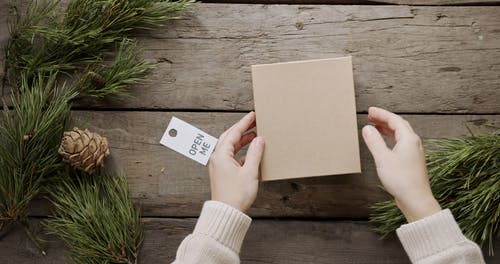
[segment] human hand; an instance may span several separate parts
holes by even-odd
[[[409,222],[412,222],[438,212],[442,209],[434,197],[431,190],[425,160],[422,144],[419,137],[413,130],[409,123],[401,117],[395,114],[380,108],[370,107],[368,111],[368,119],[375,124],[375,127],[368,125],[362,128],[363,137],[375,161],[379,178],[385,188],[395,199],[398,206]],[[390,138],[396,142],[395,146],[391,149],[387,147],[380,133]]]
[[[247,132],[255,126],[255,112],[250,112],[230,128],[221,134],[215,150],[210,159],[209,166],[210,181],[212,200],[220,201],[238,209],[243,212],[247,211],[255,201],[258,189],[258,181],[259,167],[264,149],[264,141],[261,137],[257,137],[255,131]],[[246,156],[244,156],[237,161],[234,157],[239,150],[250,143]]]

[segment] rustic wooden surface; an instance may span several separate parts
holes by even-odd
[[[319,6],[200,4],[188,18],[171,22],[164,29],[140,34],[145,59],[158,62],[158,68],[147,85],[140,86],[132,92],[135,98],[105,100],[91,104],[91,107],[149,109],[248,110],[253,108],[250,74],[250,65],[262,63],[352,55],[353,59],[358,111],[364,112],[370,105],[377,104],[397,112],[414,113],[499,113],[498,99],[500,95],[500,36],[500,6],[490,7],[345,6],[341,5]],[[81,107],[90,106],[82,102]]]
[[[9,37],[9,30],[7,22],[11,17],[11,6],[6,2],[8,1],[0,1],[0,46],[2,50],[2,52],[0,52],[0,86],[2,82],[4,74],[4,56],[3,47],[5,47],[7,43],[7,41]],[[0,87],[0,96],[4,95],[3,87],[1,86]],[[0,105],[2,104],[1,102]]]
[[[339,221],[271,220],[254,220],[242,248],[241,257],[242,263],[257,264],[261,263],[278,264],[300,264],[304,263],[325,264],[339,263],[376,264],[399,264],[410,263],[402,247],[395,237],[391,237],[385,240],[380,240],[372,230],[370,225],[363,221]],[[141,263],[170,263],[175,257],[175,252],[182,239],[191,232],[195,224],[196,219],[190,218],[179,219],[167,218],[144,218],[145,238],[140,256]],[[41,256],[37,249],[25,235],[21,229],[16,229],[0,242],[0,263],[5,264],[47,264],[66,263],[66,259],[69,255],[63,244],[52,237],[44,237],[48,242],[44,243],[47,256]],[[32,220],[39,235],[43,236],[39,220]],[[485,257],[487,263],[495,263],[498,257]],[[500,243],[497,243],[495,250],[500,252]]]
[[[352,6],[246,5],[202,4],[188,18],[169,23],[166,29],[140,34],[145,57],[150,60],[160,62],[149,84],[134,89],[135,98],[102,102],[100,106],[114,108],[248,110],[253,108],[250,65],[262,63],[353,55],[357,107],[358,111],[366,111],[369,106],[375,104],[400,112],[415,113],[499,113],[500,81],[500,7],[420,7],[398,6]]]
[[[423,5],[427,6],[438,5],[496,5],[500,3],[500,0],[201,0],[201,2],[214,3],[228,3],[269,4],[386,4],[409,5]]]
[[[119,112],[77,111],[74,115],[74,122],[79,127],[95,131],[108,137],[112,154],[106,162],[127,173],[132,195],[143,210],[145,216],[171,216],[182,217],[198,215],[203,201],[210,198],[207,168],[191,161],[159,144],[160,139],[171,117],[175,116],[187,121],[214,135],[218,135],[239,119],[244,114],[236,113],[147,112]],[[311,217],[334,218],[367,218],[369,214],[368,205],[388,198],[380,189],[373,162],[364,143],[361,143],[362,174],[344,175],[304,179],[285,180],[261,183],[257,200],[249,213],[256,217]],[[404,117],[412,123],[416,131],[425,139],[459,136],[467,132],[467,126],[474,130],[481,124],[492,124],[500,126],[500,115],[405,115]],[[365,115],[358,115],[359,128],[368,123]],[[32,214],[41,215],[48,213],[43,207],[37,207]]]
[[[146,59],[157,62],[158,66],[148,84],[133,87],[134,99],[112,98],[97,103],[79,102],[73,116],[75,125],[101,133],[110,139],[112,156],[106,161],[110,170],[122,170],[126,173],[134,200],[143,210],[146,236],[141,254],[141,263],[168,263],[173,260],[177,246],[184,237],[192,231],[203,201],[210,198],[207,169],[163,147],[158,142],[170,118],[175,115],[214,135],[218,135],[253,107],[250,73],[250,64],[353,55],[359,127],[367,123],[365,113],[368,106],[378,105],[403,114],[424,139],[458,136],[467,132],[466,126],[477,132],[484,123],[500,124],[500,6],[431,6],[436,5],[495,5],[500,1],[448,0],[382,0],[373,2],[392,4],[409,4],[413,6],[383,5],[364,5],[370,1],[345,0],[317,0],[326,3],[359,3],[363,5],[321,5],[199,4],[190,15],[153,32],[137,32]],[[388,198],[379,188],[373,162],[365,146],[361,142],[362,174],[333,176],[261,183],[257,202],[249,212],[255,219],[243,246],[241,257],[243,263],[409,263],[396,237],[380,241],[367,222],[369,204]],[[61,242],[56,241],[46,244],[48,256],[42,257],[20,228],[0,239],[0,263],[66,263],[68,254]],[[0,0],[0,45],[8,39],[6,22],[10,12],[10,0]],[[46,203],[38,201],[32,204],[33,223],[40,229],[39,222],[47,216],[49,209]],[[286,2],[281,0],[247,0],[253,3]],[[488,264],[500,261],[498,257],[487,257]],[[496,251],[500,253],[500,240],[496,239]],[[303,0],[287,0],[286,3],[298,3]],[[0,52],[0,67],[4,63]]]

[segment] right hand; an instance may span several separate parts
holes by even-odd
[[[383,109],[374,107],[370,107],[368,111],[368,119],[375,124],[375,127],[370,125],[363,127],[362,131],[363,137],[375,161],[379,178],[385,188],[395,199],[398,206],[409,222],[412,222],[431,215],[440,211],[441,207],[434,197],[431,190],[425,160],[422,144],[419,137],[413,130],[409,123],[401,117],[393,113]],[[388,148],[380,133],[390,138],[396,142],[395,146],[392,149]]]

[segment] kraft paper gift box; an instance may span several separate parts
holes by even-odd
[[[266,143],[261,169],[261,179],[264,181],[340,174],[357,173],[361,172],[353,77],[351,56],[338,58],[256,65],[252,66],[253,89],[256,117],[257,134],[263,137]]]

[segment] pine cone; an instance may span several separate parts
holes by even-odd
[[[91,71],[90,70],[87,74],[90,79],[91,84],[96,88],[98,88],[99,89],[104,87],[106,83],[106,81],[103,76],[95,72]]]
[[[73,168],[92,174],[95,170],[95,169],[104,166],[104,158],[110,154],[108,143],[107,139],[96,133],[89,132],[87,129],[81,130],[75,127],[72,131],[65,131],[58,151],[62,156],[64,161],[69,163]]]

